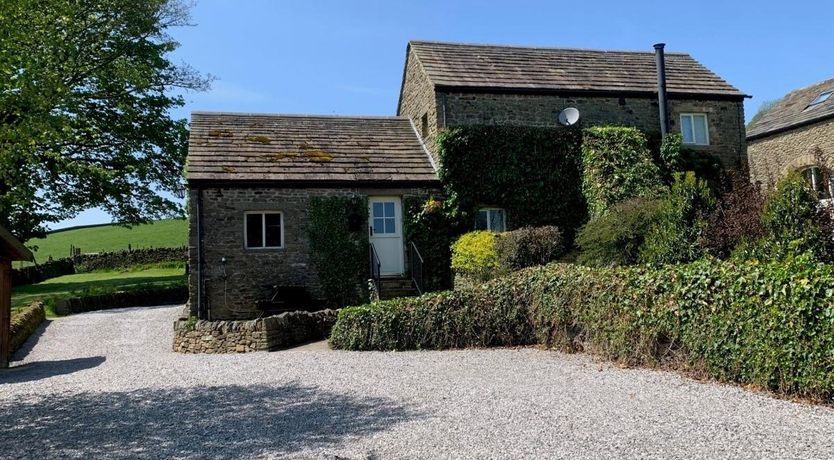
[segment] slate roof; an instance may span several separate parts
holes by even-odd
[[[193,112],[186,172],[187,180],[337,182],[348,181],[355,182],[438,181],[437,176],[426,151],[409,119],[404,117],[352,117]]]
[[[614,51],[561,48],[549,48],[411,41],[408,47],[417,57],[432,83],[437,86],[496,89],[501,90],[547,90],[657,93],[655,52]],[[725,81],[687,54],[666,52],[667,90],[668,94],[716,95],[742,98],[746,95]]]
[[[752,139],[776,133],[825,119],[834,117],[834,95],[830,96],[827,100],[812,107],[808,105],[822,93],[828,91],[834,91],[834,79],[830,79],[789,93],[780,100],[760,119],[749,127],[747,131],[747,138]]]

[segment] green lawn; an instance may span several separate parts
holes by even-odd
[[[13,289],[12,302],[12,310],[27,306],[32,300],[43,299],[47,305],[47,309],[51,314],[51,307],[54,302],[63,298],[74,297],[84,294],[101,294],[119,291],[124,291],[146,287],[162,287],[184,285],[186,281],[186,276],[182,267],[174,268],[149,268],[141,270],[98,272],[68,275],[51,279],[38,284],[22,286]]]
[[[71,245],[78,247],[85,253],[105,252],[123,250],[127,250],[129,243],[132,248],[165,247],[178,247],[187,245],[187,220],[173,220],[169,219],[136,226],[129,228],[112,224],[99,226],[81,227],[55,231],[48,234],[46,238],[30,240],[25,244],[30,247],[37,245],[38,249],[34,253],[36,260],[40,263],[45,262],[50,255],[55,259],[69,257]]]

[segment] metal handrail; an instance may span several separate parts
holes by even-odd
[[[381,292],[381,263],[376,250],[373,243],[369,243],[369,255],[370,269],[371,279],[376,289],[377,296],[380,296]]]
[[[423,268],[424,260],[413,240],[410,244],[410,252],[411,272],[412,280],[420,296],[424,293],[423,278]]]

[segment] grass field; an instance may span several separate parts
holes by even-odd
[[[12,300],[12,311],[22,308],[34,300],[41,299],[45,301],[49,315],[53,316],[51,307],[54,302],[63,298],[74,297],[81,295],[92,295],[150,287],[162,287],[184,285],[186,281],[186,277],[183,266],[168,268],[149,268],[137,270],[98,272],[68,275],[51,279],[38,284],[22,286],[13,289]]]
[[[80,227],[52,232],[43,239],[37,239],[26,242],[27,246],[37,246],[38,248],[34,253],[36,260],[40,263],[45,262],[50,255],[55,259],[69,257],[70,246],[78,247],[85,253],[105,252],[122,250],[126,250],[129,243],[132,248],[165,247],[178,247],[187,245],[187,220],[161,220],[148,224],[139,225],[129,228],[111,224],[98,226]]]

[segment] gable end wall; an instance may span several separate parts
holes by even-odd
[[[749,141],[748,151],[751,179],[762,184],[765,189],[770,189],[782,178],[792,171],[796,171],[812,165],[824,166],[834,169],[834,118],[814,124],[770,136]],[[818,165],[819,161],[824,164]]]

